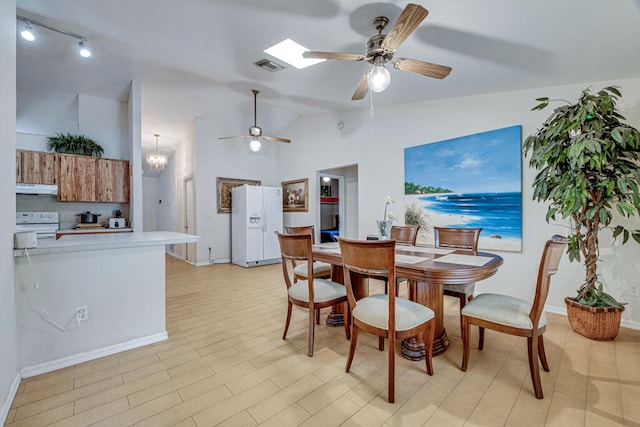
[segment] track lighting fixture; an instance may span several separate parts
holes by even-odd
[[[78,52],[82,57],[87,58],[91,57],[92,54],[87,45],[87,38],[81,35],[64,30],[57,29],[46,24],[17,15],[17,19],[23,21],[25,25],[24,29],[20,33],[22,38],[30,42],[35,40],[35,36],[32,29],[32,25],[44,28],[62,34],[78,39]]]
[[[35,40],[35,36],[32,29],[31,25],[29,21],[26,21],[24,29],[20,33],[22,38],[25,40],[30,42]]]
[[[83,57],[87,58],[91,56],[92,54],[90,50],[86,45],[84,41],[80,41],[78,44],[79,54]]]

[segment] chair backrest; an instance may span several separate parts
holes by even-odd
[[[551,276],[557,272],[560,260],[566,246],[571,241],[563,236],[555,235],[546,242],[541,258],[538,273],[536,289],[534,300],[529,316],[532,322],[533,327],[536,328],[543,310],[547,297],[549,289]]]
[[[342,259],[345,285],[347,289],[347,295],[350,307],[355,307],[357,304],[353,289],[353,274],[379,278],[380,277],[386,277],[389,283],[395,283],[395,248],[396,242],[393,240],[374,240],[366,241],[338,238]],[[388,286],[389,306],[389,331],[395,330],[395,286]]]
[[[390,234],[390,239],[395,241],[400,244],[415,245],[419,230],[419,226],[392,226]]]
[[[293,279],[293,271],[296,261],[307,261],[308,275],[310,301],[313,301],[313,291],[312,287],[313,279],[313,270],[312,235],[308,234],[283,234],[276,231],[275,233],[279,240],[282,262],[282,268],[287,288],[291,287]]]
[[[315,230],[314,225],[308,225],[306,226],[294,226],[284,227],[284,231],[288,234],[294,235],[307,234],[311,234],[312,238],[312,244],[315,244]]]
[[[479,237],[482,228],[458,228],[438,227],[434,227],[435,247],[443,248],[464,249],[477,252],[477,249]]]

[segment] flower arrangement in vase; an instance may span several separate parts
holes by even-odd
[[[393,215],[391,211],[387,211],[389,206],[395,203],[395,199],[390,196],[387,196],[385,204],[384,214],[382,220],[376,220],[379,240],[388,240],[390,237],[391,230],[393,222],[396,219]]]

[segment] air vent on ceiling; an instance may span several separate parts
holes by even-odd
[[[283,70],[285,67],[281,65],[267,59],[262,59],[256,62],[255,61],[255,65],[265,70],[272,72]]]

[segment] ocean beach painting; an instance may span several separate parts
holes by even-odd
[[[414,204],[425,210],[430,226],[463,227],[482,227],[478,249],[513,251],[522,251],[521,126],[514,126],[467,136],[411,147],[405,148],[405,207]],[[421,233],[427,239],[424,243],[433,244],[433,232]]]

